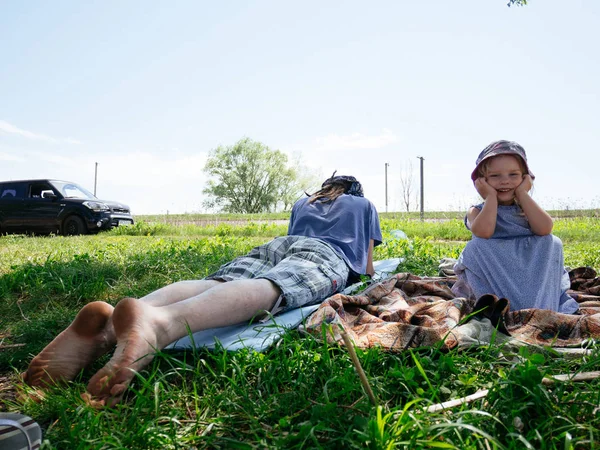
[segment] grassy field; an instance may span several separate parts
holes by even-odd
[[[44,401],[20,400],[23,389],[17,382],[17,374],[27,367],[28,361],[71,321],[81,306],[95,299],[115,304],[123,296],[140,296],[176,280],[201,278],[234,257],[271,238],[286,233],[285,214],[253,217],[175,216],[138,218],[138,224],[95,236],[67,237],[28,237],[17,235],[0,237],[0,410],[20,411],[34,417],[43,426],[47,448],[67,449],[312,448],[354,448],[567,449],[600,448],[600,382],[542,384],[544,375],[597,370],[600,364],[600,349],[592,344],[587,355],[567,358],[549,349],[529,347],[519,351],[495,344],[465,351],[443,352],[433,347],[393,354],[374,349],[357,353],[380,405],[372,406],[364,393],[346,349],[291,331],[267,353],[200,351],[183,354],[161,354],[135,380],[122,404],[111,410],[94,410],[79,398],[90,375],[106,362],[104,358],[82,373],[74,383],[51,390]],[[457,257],[471,235],[462,224],[462,213],[428,214],[426,223],[415,219],[415,215],[381,214],[385,243],[377,248],[375,258],[405,257],[398,270],[436,276],[440,257]],[[596,211],[556,214],[555,233],[565,244],[565,264],[572,267],[585,265],[600,268],[600,226]],[[431,404],[469,395],[481,389],[490,389],[487,398],[443,412],[427,413],[424,409]],[[393,239],[393,230],[404,230],[410,240]]]

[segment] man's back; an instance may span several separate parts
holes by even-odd
[[[324,202],[320,200],[310,203],[310,198],[306,197],[297,201],[293,208],[288,229],[288,234],[306,236],[321,239],[329,244],[344,257],[349,266],[358,274],[365,274],[369,242],[373,238],[375,246],[380,244],[382,240],[377,211],[372,203],[364,197],[342,194],[332,202]]]

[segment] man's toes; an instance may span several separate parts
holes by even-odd
[[[42,381],[46,382],[44,384],[50,384],[50,380],[48,376],[46,381],[44,379],[44,375],[46,374],[45,370],[38,368],[36,369],[30,368],[22,374],[22,379],[27,385],[32,386],[38,386],[43,385]]]
[[[36,403],[38,403],[45,399],[46,395],[45,395],[44,391],[38,388],[28,388],[30,389],[20,390],[17,393],[17,401],[22,404],[30,400]]]
[[[105,375],[100,377],[96,380],[95,378],[91,380],[87,387],[87,391],[91,393],[94,396],[99,397],[109,395],[110,391],[110,384],[109,386],[110,379],[110,375]]]
[[[95,409],[100,409],[106,406],[106,402],[105,399],[100,399],[93,397],[89,392],[85,392],[81,394],[81,396],[82,400],[88,405]]]
[[[122,397],[123,393],[125,392],[127,388],[129,383],[119,383],[121,384],[116,384],[111,388],[110,393],[111,397]]]

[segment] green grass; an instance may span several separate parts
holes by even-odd
[[[222,350],[159,355],[133,383],[122,404],[111,410],[94,411],[79,398],[89,376],[106,362],[106,356],[85,371],[74,383],[53,389],[42,403],[14,401],[9,390],[0,391],[0,407],[32,415],[44,428],[48,448],[66,449],[113,448],[129,449],[234,448],[366,448],[554,449],[598,448],[600,382],[541,384],[543,375],[598,370],[600,352],[596,346],[584,357],[566,358],[544,348],[529,347],[518,349],[496,344],[466,350],[443,352],[436,348],[423,348],[399,354],[386,353],[376,348],[357,352],[380,406],[369,404],[346,350],[292,330],[265,354],[247,351],[231,353]],[[286,224],[255,223],[196,226],[180,217],[180,225],[151,220],[95,236],[71,237],[0,236],[0,346],[0,376],[14,377],[61,330],[68,325],[83,304],[100,299],[114,304],[123,296],[141,296],[163,285],[183,279],[201,278],[226,261],[275,236],[285,234]],[[435,276],[440,257],[457,257],[470,236],[458,215],[448,220],[422,223],[406,217],[383,216],[384,244],[376,248],[375,258],[404,257],[400,270]],[[600,267],[600,230],[594,218],[588,217],[557,219],[554,232],[564,240],[566,265]],[[489,389],[488,398],[444,412],[426,413],[423,409],[431,404],[471,394],[480,389]],[[409,240],[394,239],[392,230],[406,231]],[[5,347],[12,344],[26,344],[20,347]]]

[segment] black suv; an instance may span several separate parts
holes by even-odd
[[[100,200],[88,191],[75,183],[49,179],[10,181],[0,182],[0,233],[15,232],[40,233],[59,233],[65,235],[76,235],[96,232],[108,229],[121,225],[132,225],[134,221],[128,206],[115,202]]]

